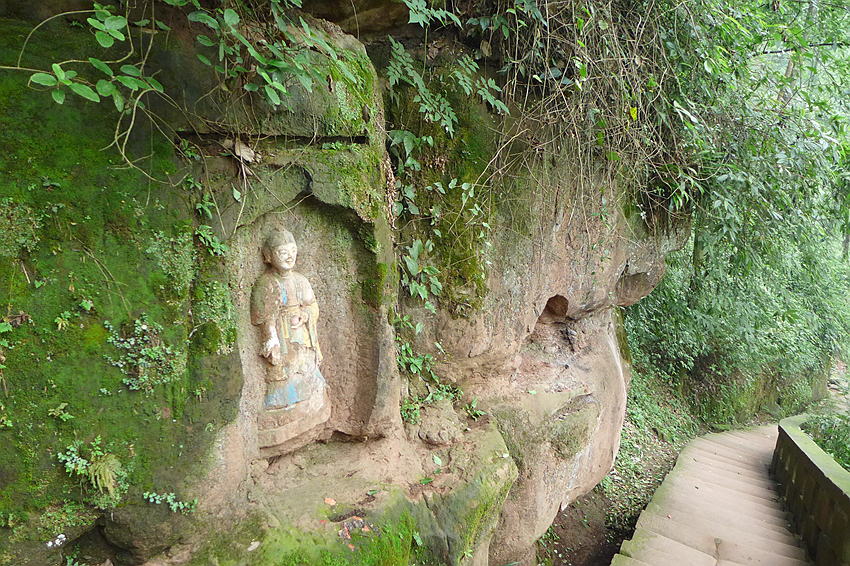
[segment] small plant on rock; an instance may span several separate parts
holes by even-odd
[[[155,504],[167,504],[173,513],[180,512],[184,514],[193,513],[198,501],[196,498],[191,501],[180,501],[177,497],[175,493],[160,494],[153,492],[145,492],[143,495],[144,499]]]
[[[481,417],[486,416],[486,412],[477,408],[477,395],[471,403],[467,404],[463,407],[469,417],[476,421]]]
[[[173,381],[185,372],[187,359],[186,351],[163,344],[160,335],[163,329],[160,325],[150,321],[144,313],[133,324],[133,330],[131,336],[124,336],[107,321],[103,324],[110,333],[107,342],[123,352],[119,358],[105,356],[108,361],[128,376],[123,381],[132,390],[143,390],[149,394],[156,385]]]
[[[64,402],[56,407],[48,410],[48,415],[58,418],[64,422],[68,421],[75,418],[75,417],[66,410],[68,403]]]
[[[101,436],[97,436],[92,442],[87,445],[80,441],[76,441],[67,447],[66,451],[57,455],[58,460],[63,463],[66,471],[70,476],[75,477],[79,476],[83,487],[89,487],[91,492],[87,502],[100,509],[106,509],[116,506],[121,500],[121,496],[128,488],[126,481],[126,472],[122,466],[118,457],[106,451],[101,445]]]

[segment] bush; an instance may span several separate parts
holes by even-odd
[[[830,413],[822,415],[816,415],[809,418],[802,428],[823,450],[829,454],[841,465],[850,472],[850,415],[843,413]]]
[[[626,327],[637,370],[662,377],[689,399],[695,414],[705,423],[729,423],[747,420],[774,400],[786,415],[803,409],[810,401],[813,382],[831,364],[833,356],[847,348],[850,314],[846,298],[850,292],[850,272],[840,257],[838,242],[828,238],[797,241],[787,233],[780,256],[757,258],[744,267],[735,264],[736,251],[721,241],[715,242],[713,252],[697,261],[693,238],[683,250],[668,255],[668,274],[651,295],[627,310]]]

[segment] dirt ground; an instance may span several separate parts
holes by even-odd
[[[548,566],[608,566],[619,548],[622,539],[618,534],[606,527],[606,514],[610,503],[600,491],[594,490],[575,502],[566,509],[559,513],[552,527],[539,543],[539,562]]]
[[[603,491],[599,486],[559,513],[550,529],[538,543],[538,563],[547,566],[609,566],[613,557],[618,551],[622,541],[631,537],[638,515],[674,464],[678,453],[672,446],[657,439],[642,447],[642,469],[627,474],[617,467],[607,477],[608,488]],[[626,434],[633,425],[627,421],[625,425]]]

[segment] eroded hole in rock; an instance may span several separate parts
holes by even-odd
[[[555,295],[548,300],[546,305],[538,320],[538,324],[566,323],[569,301],[561,295]]]
[[[571,353],[576,351],[576,332],[570,326],[570,320],[567,316],[569,305],[568,299],[561,295],[554,295],[547,302],[535,325],[534,329],[529,337],[529,341],[540,346],[545,353],[553,354],[562,349],[568,349]]]

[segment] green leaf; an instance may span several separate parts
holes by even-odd
[[[171,28],[159,20],[156,20],[155,23],[157,27],[161,30],[166,31],[171,31]]]
[[[55,102],[59,104],[63,104],[65,99],[66,95],[64,91],[59,89],[56,89],[50,92]]]
[[[138,86],[132,81],[130,77],[122,76],[116,76],[116,80],[126,87],[133,91],[137,90]]]
[[[52,67],[54,74],[60,81],[66,77],[66,74],[60,66],[59,64],[54,63],[53,62]]]
[[[197,54],[198,59],[203,63],[208,66],[212,66],[212,64],[209,59],[205,56],[201,54]]]
[[[35,83],[50,87],[51,86],[55,86],[58,82],[56,78],[52,75],[44,73],[36,73],[30,77],[30,80]]]
[[[281,104],[281,101],[276,91],[270,85],[265,85],[264,90],[269,100],[276,106]]]
[[[91,26],[97,30],[105,31],[105,27],[102,22],[96,19],[92,18],[88,18],[87,21]]]
[[[10,323],[6,322],[0,322],[0,334],[11,331],[13,328]]]
[[[140,77],[142,74],[140,70],[136,67],[132,65],[124,65],[119,69],[127,75],[135,77]]]
[[[123,76],[117,76],[116,78],[119,82],[132,91],[135,91],[139,89],[141,84],[141,88],[146,88],[146,84],[138,79],[121,75]]]
[[[205,46],[210,47],[214,46],[215,45],[213,41],[211,39],[204,35],[199,35],[195,38],[199,41],[198,42]]]
[[[150,20],[148,19],[145,19],[134,22],[134,25],[141,27],[147,26],[150,22]]]
[[[424,248],[424,245],[421,239],[416,239],[413,243],[409,248],[410,255],[414,260],[418,260],[419,255],[420,255]]]
[[[125,106],[124,99],[120,93],[116,91],[112,95],[114,104],[116,108],[119,112],[123,112]]]
[[[425,485],[427,485],[433,482],[433,478],[429,478],[425,477],[427,478],[423,478],[420,480],[420,484]]]
[[[193,12],[188,15],[188,19],[191,21],[199,22],[204,24],[211,28],[216,30],[220,29],[218,22],[213,18],[205,11],[199,10],[200,11]]]
[[[98,93],[102,96],[109,96],[113,95],[116,91],[115,85],[111,82],[104,79],[100,79],[96,85],[96,89]]]
[[[89,62],[96,68],[108,76],[112,77],[114,74],[111,68],[102,61],[96,58],[90,57]]]
[[[442,466],[442,461],[440,457],[435,454],[431,456],[433,461],[437,466]]]
[[[123,33],[121,31],[115,30],[107,30],[107,33],[114,38],[120,41],[124,41],[125,37]]]
[[[404,260],[407,268],[409,272],[413,275],[419,274],[418,262],[413,258],[409,256],[404,256]]]
[[[241,202],[242,197],[242,193],[234,187],[232,187],[232,191],[233,197],[237,202]]]
[[[122,16],[109,16],[104,22],[104,26],[107,31],[112,30],[118,30],[122,29],[127,26],[127,20]]]
[[[312,78],[309,73],[303,72],[299,72],[295,74],[299,81],[309,93],[312,93],[312,85],[313,83]]]
[[[224,14],[223,15],[225,23],[230,26],[234,28],[238,24],[240,20],[238,14],[232,9],[229,8],[224,10]]]
[[[147,81],[151,87],[152,87],[157,91],[161,93],[164,92],[164,88],[159,81],[158,81],[152,77],[147,77]]]
[[[96,92],[88,86],[80,83],[71,83],[69,86],[72,91],[78,95],[94,102],[100,102],[100,98]]]
[[[245,90],[251,92],[256,92],[258,89],[258,85],[254,83],[247,83],[243,86]]]
[[[94,34],[97,40],[100,45],[105,48],[109,48],[113,46],[114,42],[113,37],[106,33],[102,31],[98,31]]]

